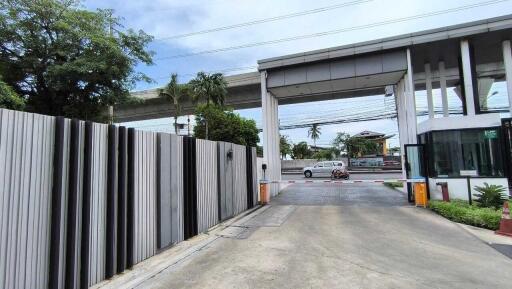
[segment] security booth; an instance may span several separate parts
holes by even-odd
[[[430,194],[433,199],[443,199],[442,190],[437,184],[447,183],[451,198],[458,199],[470,200],[476,186],[481,186],[485,183],[499,185],[508,188],[509,184],[505,160],[510,157],[510,153],[506,154],[504,138],[504,130],[501,125],[500,114],[476,115],[470,119],[466,116],[450,118],[450,123],[442,119],[432,119],[418,125],[418,142],[426,147],[426,167]]]

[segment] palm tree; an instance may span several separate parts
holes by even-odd
[[[224,101],[227,94],[227,83],[221,73],[208,74],[204,72],[199,72],[196,77],[189,82],[190,88],[192,92],[192,97],[194,102],[198,102],[202,101],[205,102],[207,107],[211,104],[220,106],[224,106]],[[208,120],[209,119],[205,118],[205,137],[208,141]]]
[[[164,88],[158,90],[159,96],[168,99],[171,103],[174,109],[173,112],[174,121],[175,133],[178,134],[178,118],[182,112],[182,104],[189,96],[189,90],[188,85],[184,84],[179,84],[177,79],[178,79],[177,73],[173,73],[169,82]]]
[[[319,139],[319,138],[321,134],[321,130],[318,124],[313,124],[311,128],[308,131],[308,137],[312,137],[311,138],[314,142],[314,146],[316,150],[316,140]]]

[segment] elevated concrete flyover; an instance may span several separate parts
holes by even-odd
[[[153,89],[134,92],[131,95],[142,100],[142,103],[116,106],[114,114],[116,122],[124,122],[154,119],[168,117],[172,115],[173,109],[169,100],[159,97],[158,89]],[[228,84],[228,96],[225,101],[226,105],[239,109],[261,107],[260,76],[260,72],[252,72],[225,77]],[[190,101],[183,103],[183,114],[190,114],[194,113],[194,104]]]

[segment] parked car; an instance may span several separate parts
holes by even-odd
[[[349,179],[349,173],[345,164],[341,161],[323,161],[318,163],[311,167],[307,167],[303,168],[303,173],[306,178],[310,178],[314,176],[319,177],[323,176],[326,177],[334,177],[346,179]]]

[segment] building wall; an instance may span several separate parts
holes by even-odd
[[[441,187],[436,185],[437,183],[442,182],[448,182],[448,187],[450,199],[457,199],[468,200],[468,196],[467,181],[465,178],[452,178],[448,179],[444,178],[430,178],[429,181],[430,195],[431,199],[438,200],[442,200],[442,196]],[[474,189],[475,186],[483,186],[485,182],[491,185],[501,185],[508,189],[508,180],[505,178],[470,178],[471,195],[477,193]],[[508,195],[508,190],[506,190],[506,194]]]

